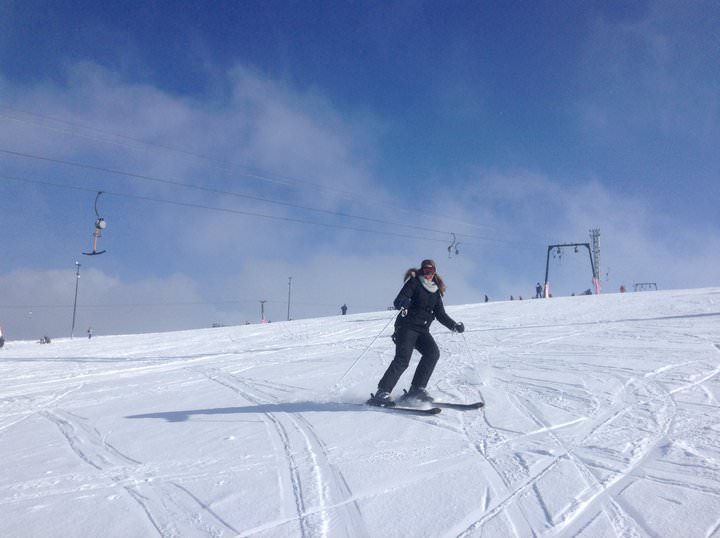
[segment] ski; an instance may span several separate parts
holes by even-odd
[[[384,410],[419,415],[432,415],[440,413],[441,409],[437,407],[429,408],[421,408],[397,406],[395,402],[390,401],[388,405],[383,405],[376,400],[374,394],[371,394],[371,398],[366,403],[366,405]]]
[[[466,404],[462,403],[450,402],[434,401],[429,404],[439,408],[443,408],[459,410],[470,410],[479,409],[484,407],[484,402],[480,401]]]
[[[472,403],[449,402],[430,400],[432,401],[425,401],[408,398],[408,391],[404,389],[403,394],[399,400],[401,402],[405,402],[408,406],[419,405],[430,405],[436,408],[442,408],[460,410],[472,410],[484,407],[484,401],[479,401]]]
[[[418,415],[434,415],[439,413],[442,411],[439,407],[427,408],[414,408],[410,407],[388,406],[379,406],[367,403],[367,405],[371,407],[376,408],[383,411],[404,413]]]

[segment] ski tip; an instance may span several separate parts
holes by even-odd
[[[479,409],[484,407],[484,402],[465,403],[453,402],[448,402],[436,401],[431,404],[437,407],[450,409],[461,410],[472,410]]]
[[[442,409],[440,408],[434,407],[428,410],[428,414],[437,414],[441,413]]]

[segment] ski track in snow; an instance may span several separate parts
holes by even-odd
[[[3,401],[2,412],[0,415],[0,436],[3,431],[23,421],[37,413],[45,410],[54,408],[56,404],[71,393],[81,389],[82,385],[60,392],[53,392],[39,396],[31,397],[24,396],[16,399],[6,399]]]
[[[458,536],[473,536],[490,518],[505,512],[515,536],[534,536],[544,534],[551,530],[553,534],[565,531],[579,532],[599,516],[598,506],[610,523],[616,536],[648,536],[654,534],[634,510],[623,507],[623,503],[609,495],[610,491],[620,491],[639,478],[632,475],[669,435],[674,419],[676,405],[672,395],[693,389],[716,377],[720,370],[720,366],[700,375],[692,382],[667,390],[656,383],[650,388],[653,378],[691,365],[707,364],[706,358],[679,363],[664,365],[642,375],[646,380],[645,392],[650,396],[630,404],[622,399],[607,412],[600,414],[589,433],[575,445],[564,442],[555,434],[556,430],[588,421],[588,417],[579,417],[566,423],[550,424],[541,418],[542,414],[530,402],[517,394],[517,387],[541,387],[549,394],[546,380],[533,383],[520,381],[517,375],[511,376],[510,380],[504,383],[513,404],[535,423],[538,429],[495,443],[493,449],[536,435],[547,434],[561,452],[560,456],[556,455],[549,465],[518,488],[512,488],[505,476],[509,470],[494,463],[488,453],[488,442],[472,442],[479,453],[489,465],[491,472],[484,474],[502,500],[489,512],[483,509],[482,517],[468,525]],[[633,451],[634,455],[625,469],[617,470],[611,479],[600,481],[593,472],[592,467],[576,454],[576,448],[582,448],[599,430],[607,428],[620,418],[633,412],[636,408],[655,415],[658,428],[653,435],[639,438]],[[544,504],[536,483],[551,472],[561,458],[571,461],[587,488],[560,513],[550,514]],[[524,512],[508,513],[512,507],[516,507],[518,498],[531,491],[536,497],[536,504],[544,514],[545,525],[535,528]],[[534,341],[532,345],[544,344],[578,336],[577,331],[572,333]],[[626,390],[641,383],[635,378],[629,378],[624,385]],[[485,438],[489,432],[480,426],[476,432]],[[475,436],[468,426],[464,426],[468,439]],[[500,478],[500,482],[492,479],[493,475]],[[589,514],[590,520],[582,519]],[[720,351],[720,347],[714,343],[715,348]],[[446,347],[444,353],[452,352]]]
[[[135,474],[142,463],[122,453],[106,440],[98,430],[88,424],[85,419],[69,412],[56,411],[41,411],[41,415],[57,426],[73,452],[83,461],[98,471],[109,471],[114,482],[122,487],[140,506],[160,536],[171,538],[198,535],[216,537],[222,536],[225,529],[235,533],[239,532],[213,512],[183,486],[171,480],[149,478],[143,483],[127,483],[135,481],[127,479]]]
[[[282,444],[283,452],[281,459],[285,460],[291,479],[301,536],[305,538],[335,536],[370,536],[365,527],[359,505],[353,499],[347,481],[340,470],[330,462],[326,445],[316,433],[311,422],[300,414],[295,417],[289,413],[264,412],[265,416],[272,424]],[[229,389],[247,401],[257,405],[277,402],[275,392],[288,392],[288,387],[266,381],[248,380],[217,369],[203,369],[203,373],[211,380]],[[343,528],[331,528],[330,512],[338,510],[344,511],[344,517],[334,518]],[[263,531],[274,527],[272,522],[264,526]],[[281,521],[276,524],[282,527],[287,522]],[[242,535],[252,534],[252,529]]]

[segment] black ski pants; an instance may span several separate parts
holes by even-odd
[[[408,367],[413,350],[417,349],[422,355],[411,383],[413,386],[425,388],[433,372],[440,353],[437,345],[429,332],[423,329],[417,330],[410,327],[397,327],[394,337],[396,345],[396,355],[378,384],[379,391],[392,392],[399,379]]]

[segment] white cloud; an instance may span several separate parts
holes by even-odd
[[[208,326],[214,321],[212,307],[201,304],[179,304],[202,302],[196,282],[184,275],[174,274],[161,278],[149,277],[134,281],[125,281],[96,269],[81,266],[79,281],[74,269],[35,270],[19,269],[0,276],[0,289],[4,290],[0,314],[8,338],[19,339],[38,338],[44,335],[54,337],[69,336],[71,332],[76,281],[78,290],[75,329],[75,335],[83,335],[91,325],[97,333],[121,333],[144,332]]]
[[[533,170],[477,170],[468,177],[429,183],[450,187],[417,192],[407,186],[385,185],[373,172],[379,122],[368,115],[347,116],[318,92],[299,93],[240,67],[227,77],[234,96],[227,102],[201,102],[179,98],[146,85],[132,84],[96,66],[76,66],[66,88],[43,86],[9,88],[10,101],[19,109],[40,110],[45,116],[63,118],[92,129],[16,114],[22,121],[0,121],[1,147],[259,196],[412,225],[500,239],[496,242],[464,237],[459,257],[447,258],[450,235],[347,219],[197,191],[170,189],[166,185],[53,164],[2,157],[7,169],[18,175],[166,199],[407,234],[418,238],[404,238],[170,206],[105,195],[101,206],[109,221],[102,245],[109,252],[98,258],[83,260],[78,327],[94,326],[98,333],[153,331],[258,320],[260,299],[268,299],[268,318],[285,319],[288,276],[293,276],[292,317],[334,315],[345,302],[353,312],[386,308],[399,290],[403,270],[433,256],[448,284],[448,304],[478,302],[486,292],[493,300],[514,295],[531,296],[544,270],[547,243],[588,241],[588,228],[601,228],[603,269],[611,268],[609,288],[650,277],[666,288],[714,284],[718,245],[694,239],[698,231],[717,236],[713,227],[699,228],[655,212],[650,202],[609,189],[600,176],[561,182]],[[89,244],[94,193],[62,193],[37,187],[31,198],[27,189],[0,184],[19,203],[2,206],[13,229],[4,235],[4,255],[0,271],[1,321],[12,338],[69,335],[74,278],[72,262]],[[387,207],[393,189],[423,200],[426,214],[408,213]],[[291,192],[285,186],[242,175],[250,169],[274,180],[291,176],[305,181]],[[553,288],[567,293],[589,288],[589,277],[568,275],[572,281]],[[683,263],[675,247],[688,244]],[[475,229],[457,221],[484,225]],[[159,146],[183,149],[179,153]],[[440,243],[423,240],[441,237]]]
[[[608,187],[596,178],[570,185],[538,177],[536,185],[545,185],[538,189],[528,189],[525,201],[515,204],[516,210],[509,212],[514,216],[515,226],[510,228],[520,235],[524,231],[528,237],[545,237],[548,243],[589,242],[588,229],[598,227],[601,232],[601,273],[604,280],[609,270],[609,280],[603,283],[607,291],[617,291],[621,283],[628,287],[634,282],[653,281],[663,288],[679,288],[717,285],[717,267],[720,262],[717,227],[706,223],[689,221],[680,215],[666,214],[657,210],[649,199],[625,194]],[[580,290],[577,283],[574,288],[560,288],[567,293]],[[511,179],[503,177],[502,183],[513,184]],[[584,265],[585,254],[581,253]]]

